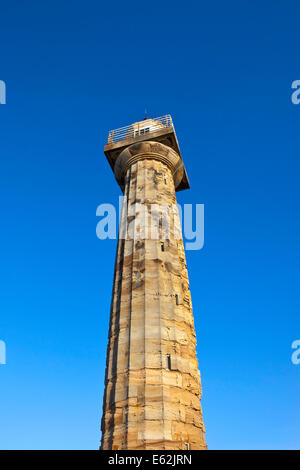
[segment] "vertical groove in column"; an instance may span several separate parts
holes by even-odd
[[[128,235],[129,239],[128,243],[131,247],[131,268],[129,302],[130,306],[129,327],[129,339],[128,362],[128,389],[127,398],[128,402],[127,407],[128,407],[127,418],[127,448],[131,448],[132,443],[133,423],[135,422],[134,415],[135,408],[133,405],[134,395],[132,388],[132,374],[134,373],[133,368],[133,355],[132,348],[136,348],[134,335],[135,311],[133,308],[133,297],[134,293],[133,284],[134,255],[135,233],[136,215],[132,215],[132,211],[135,211],[135,207],[137,184],[137,178],[138,162],[130,167],[130,192],[128,200],[128,214],[127,218],[128,226]]]
[[[162,264],[158,264],[157,288],[158,292],[159,320],[159,330],[160,352],[160,363],[161,369],[159,375],[160,379],[161,393],[161,404],[162,414],[161,418],[162,422],[162,444],[161,446],[163,450],[166,448],[165,444],[165,440],[168,438],[166,434],[166,427],[165,404],[165,399],[168,397],[165,397],[164,380],[164,350],[162,339],[162,331],[163,303],[162,298],[165,295],[161,293],[161,286],[163,282],[162,275],[163,261]],[[165,245],[166,242],[163,238],[163,232],[161,224],[159,222],[158,230],[159,236],[156,245],[156,257],[157,259],[161,258],[164,259],[165,252],[162,252],[161,247],[162,241]],[[157,162],[156,166],[162,173],[162,177],[159,181],[160,183],[160,187],[164,176],[164,170],[168,170],[166,169],[163,164]],[[154,203],[159,200],[159,192],[158,185],[155,189]],[[160,211],[158,214],[159,220],[162,216]],[[159,188],[162,192],[163,187]]]
[[[147,379],[146,348],[146,336],[147,298],[147,286],[148,282],[146,274],[146,269],[147,263],[146,259],[147,247],[147,240],[149,236],[149,231],[144,240],[144,303],[145,307],[144,318],[143,332],[144,336],[144,349],[145,353],[143,373],[144,375],[143,389],[144,391],[143,416],[144,420],[142,426],[142,448],[146,451],[146,440],[145,438],[147,430],[147,425],[146,406],[147,396],[146,383]],[[143,184],[142,182],[143,192],[141,199],[141,203],[143,204],[143,208],[146,219],[145,222],[145,230],[149,230],[149,220],[148,215],[146,190],[147,186],[147,161],[145,160],[140,161],[142,176]]]

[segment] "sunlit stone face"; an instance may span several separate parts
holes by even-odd
[[[173,171],[178,162],[174,151],[164,152],[158,143],[153,151],[157,156],[151,160],[150,146],[144,145],[133,152],[129,150],[117,168],[118,176],[124,178],[124,205],[122,211],[121,226],[126,226],[130,236],[119,240],[116,258],[108,344],[106,378],[102,424],[102,449],[206,449],[200,400],[201,396],[201,386],[195,350],[196,342],[192,308],[187,269],[178,213],[172,212],[169,230],[164,224],[159,213],[153,223],[152,210],[154,206],[176,207],[175,185]],[[151,225],[157,236],[144,235],[145,226]],[[128,155],[140,156],[128,166]],[[166,163],[169,153],[172,161]],[[148,154],[143,158],[143,151]]]

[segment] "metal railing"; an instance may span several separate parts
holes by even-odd
[[[111,144],[149,133],[155,132],[160,129],[168,128],[173,127],[172,119],[170,115],[167,115],[156,118],[148,118],[142,121],[134,123],[128,126],[109,131],[108,142],[106,143]]]

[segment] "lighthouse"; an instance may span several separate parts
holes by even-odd
[[[196,340],[189,282],[179,216],[176,203],[176,192],[190,188],[171,116],[167,115],[159,118],[149,118],[109,132],[104,151],[119,186],[124,195],[115,265],[110,315],[102,422],[101,450],[187,450],[206,449],[205,434],[201,405],[201,383],[196,354]]]

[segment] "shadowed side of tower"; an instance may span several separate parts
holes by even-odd
[[[166,140],[165,127],[152,131],[149,124],[148,140],[140,132],[116,145],[112,141],[105,149],[114,171],[117,180],[124,192],[124,198],[120,226],[122,233],[118,242],[111,307],[102,424],[102,449],[206,449],[205,434],[200,402],[201,396],[201,384],[196,355],[196,341],[187,269],[175,194],[176,189],[188,184],[181,156],[167,141],[161,143],[159,133]],[[169,225],[164,223],[166,211],[169,215]],[[173,128],[167,130],[175,133]]]

